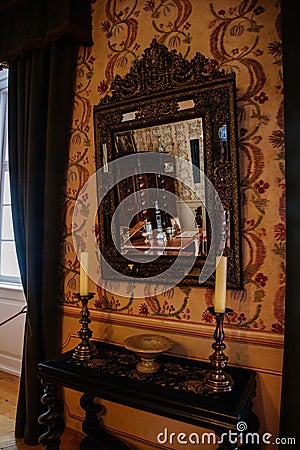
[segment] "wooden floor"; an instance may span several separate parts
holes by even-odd
[[[19,385],[19,377],[0,371],[0,449],[11,450],[25,450],[34,449],[39,450],[45,448],[39,445],[35,446],[29,446],[24,444],[23,440],[19,439],[15,439],[14,434],[16,408]],[[62,450],[78,450],[83,435],[70,429],[66,429],[62,437],[60,449]]]

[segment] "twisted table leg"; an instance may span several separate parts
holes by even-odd
[[[130,450],[130,448],[123,442],[106,431],[102,423],[98,418],[98,414],[103,411],[103,406],[95,402],[96,395],[84,393],[80,400],[80,404],[85,413],[85,419],[82,425],[82,430],[87,436],[81,441],[80,448],[82,450]]]
[[[41,402],[48,407],[47,411],[39,416],[39,423],[48,427],[46,432],[40,436],[39,441],[40,444],[46,447],[46,450],[58,450],[60,446],[60,437],[64,431],[65,425],[62,415],[64,407],[62,400],[59,399],[57,395],[58,393],[58,389],[56,385],[42,382],[44,389],[44,393],[41,399]]]

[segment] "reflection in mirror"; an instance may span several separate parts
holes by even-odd
[[[142,174],[128,178],[118,183],[117,193],[118,199],[118,204],[122,204],[125,198],[135,192],[135,202],[140,203],[141,211],[132,218],[132,211],[127,202],[121,211],[120,227],[121,241],[121,253],[128,255],[137,248],[147,254],[174,255],[187,255],[192,252],[197,255],[205,255],[207,251],[206,234],[206,217],[204,206],[201,200],[205,194],[203,137],[203,127],[202,118],[186,120],[115,133],[114,138],[116,155],[120,156],[133,153],[158,152],[157,161],[160,165],[160,154],[169,155],[169,159],[164,158],[162,173]],[[176,156],[192,164],[180,179],[193,180],[192,188],[176,178],[176,173],[182,173],[182,164],[171,157]],[[160,190],[154,199],[152,207],[143,209],[143,203],[147,194],[143,189],[155,188]],[[166,203],[165,191],[174,194]],[[190,208],[190,213],[187,213],[186,207]],[[164,241],[164,248],[162,251],[162,241]],[[129,228],[125,225],[129,223]]]
[[[227,126],[228,125],[224,124],[217,129],[217,130],[215,142],[215,159],[217,160],[224,161],[222,162],[228,161],[228,152],[227,131]]]

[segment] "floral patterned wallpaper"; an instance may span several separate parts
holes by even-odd
[[[109,90],[111,81],[117,73],[123,75],[128,72],[131,62],[138,58],[154,37],[171,49],[176,49],[189,59],[198,51],[217,60],[220,68],[237,73],[237,83],[240,167],[242,202],[244,288],[240,291],[227,291],[227,304],[235,311],[228,319],[230,326],[270,332],[284,333],[285,275],[285,199],[283,93],[280,15],[280,2],[273,0],[214,0],[210,2],[203,0],[99,0],[92,2],[94,44],[92,48],[82,49],[78,58],[74,108],[62,219],[63,231],[61,257],[62,287],[61,302],[78,307],[74,295],[79,289],[79,264],[74,250],[72,236],[72,215],[78,192],[95,169],[93,120],[92,109]],[[212,303],[214,293],[213,289],[179,287],[158,296],[148,296],[146,285],[144,298],[134,298],[134,291],[129,291],[127,298],[110,294],[108,281],[106,290],[96,286],[90,286],[96,293],[93,308],[140,316],[162,317],[183,322],[212,323],[214,319],[205,311]],[[83,240],[82,224],[78,224],[75,237],[79,242]],[[86,198],[82,208],[88,209],[90,199]]]

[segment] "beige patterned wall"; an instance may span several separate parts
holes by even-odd
[[[284,330],[285,256],[285,195],[282,68],[281,61],[280,1],[272,0],[214,0],[210,2],[202,0],[99,0],[93,3],[93,23],[94,45],[92,49],[81,49],[76,74],[76,91],[64,204],[62,255],[62,304],[77,306],[74,295],[79,289],[79,264],[74,251],[72,236],[72,216],[77,194],[85,182],[95,171],[94,142],[92,109],[109,90],[110,83],[115,74],[126,74],[133,59],[138,58],[154,37],[171,49],[175,48],[189,59],[198,51],[217,60],[221,69],[236,71],[237,82],[243,234],[243,255],[244,287],[242,291],[228,291],[228,305],[236,311],[230,318],[230,326],[281,334]],[[119,297],[91,284],[90,290],[97,292],[91,309],[102,309],[137,316],[163,318],[176,322],[212,323],[212,318],[205,311],[212,301],[214,292],[210,289],[178,287],[164,295],[148,297],[145,285],[145,298],[141,299]],[[83,239],[79,222],[76,232],[77,240]],[[84,208],[88,208],[89,199],[85,198]]]

